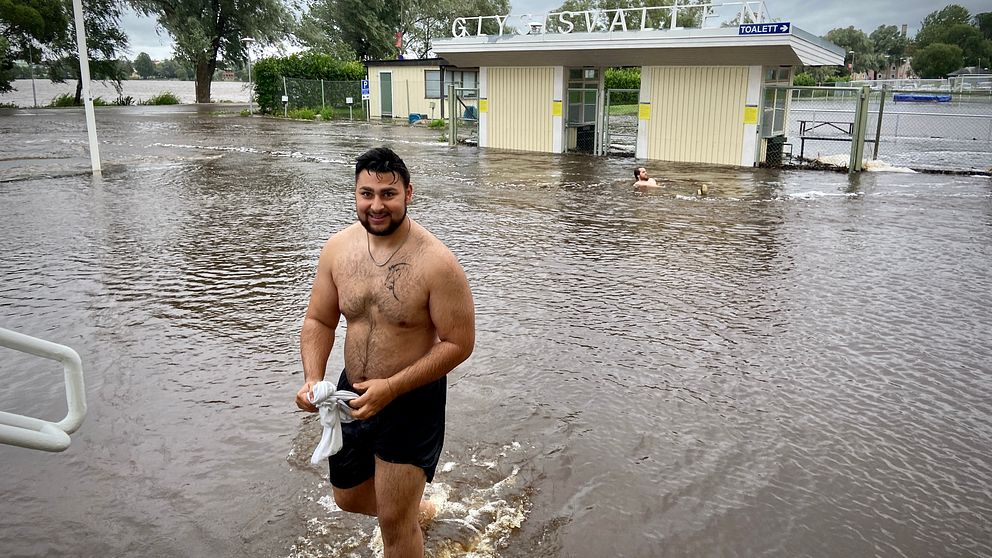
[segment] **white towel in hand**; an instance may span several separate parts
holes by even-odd
[[[309,399],[311,403],[319,409],[321,424],[323,428],[322,437],[311,458],[311,463],[316,465],[321,461],[338,452],[343,444],[343,437],[341,423],[354,421],[348,401],[357,398],[359,394],[346,390],[336,390],[335,385],[327,381],[321,381],[313,385]]]

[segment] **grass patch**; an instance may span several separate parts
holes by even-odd
[[[173,105],[180,104],[180,99],[173,93],[169,91],[165,91],[146,100],[138,104],[144,105]]]
[[[305,108],[300,108],[298,109],[291,110],[287,112],[287,117],[291,119],[310,120],[315,120],[317,113],[311,109]]]
[[[441,129],[446,127],[447,125],[446,121],[441,119],[433,119],[428,123],[428,128],[433,129]]]
[[[75,101],[75,94],[66,93],[53,98],[52,101],[46,106],[53,108],[59,108],[83,106],[82,102],[77,104]],[[93,106],[110,106],[111,104],[106,101],[101,97],[97,97],[93,99]]]

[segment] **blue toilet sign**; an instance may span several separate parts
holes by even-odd
[[[791,29],[791,22],[776,22],[774,23],[760,23],[739,25],[739,35],[755,35],[778,34],[788,34]]]

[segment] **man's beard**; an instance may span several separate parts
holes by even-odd
[[[369,234],[382,237],[389,236],[398,230],[405,220],[407,216],[407,209],[404,205],[404,211],[401,219],[395,221],[391,220],[390,224],[386,229],[378,231],[374,230],[369,222],[368,215],[360,215],[359,221]]]

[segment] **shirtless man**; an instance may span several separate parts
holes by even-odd
[[[633,185],[635,187],[642,187],[644,186],[657,187],[658,185],[655,179],[649,177],[647,173],[646,168],[642,167],[638,167],[634,172],[634,174],[636,181]]]
[[[450,250],[428,231],[407,216],[407,208],[414,191],[405,163],[392,151],[385,147],[370,150],[357,158],[355,197],[358,222],[331,236],[322,249],[301,336],[301,350],[305,383],[296,395],[296,404],[305,411],[317,411],[307,398],[313,385],[325,378],[325,369],[341,314],[347,321],[344,351],[345,368],[336,386],[362,395],[350,402],[355,421],[343,425],[343,449],[329,458],[330,476],[335,501],[342,510],[378,517],[386,557],[423,557],[423,538],[418,519],[419,513],[431,514],[433,505],[422,499],[426,482],[432,481],[443,443],[446,375],[472,353],[475,341],[474,304],[465,273]]]

